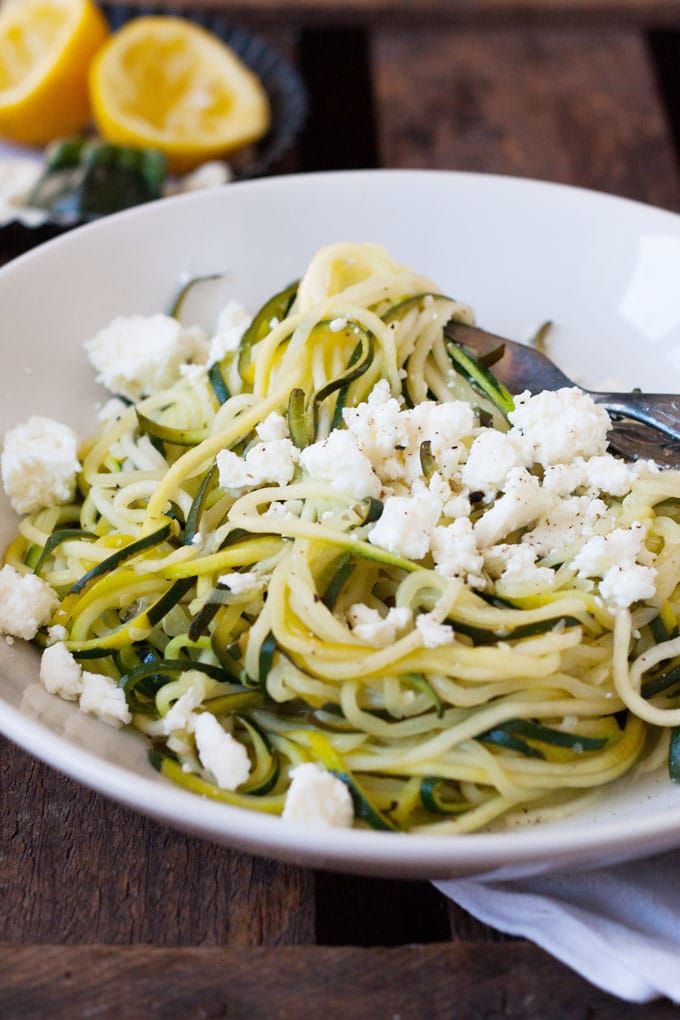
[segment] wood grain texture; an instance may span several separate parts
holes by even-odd
[[[228,944],[238,946],[291,944],[314,941],[313,874],[309,871],[231,851],[171,830],[94,794],[39,763],[5,741],[0,741],[0,788],[3,797],[0,824],[0,941],[82,943]]]
[[[533,30],[456,31],[415,28],[409,33],[388,29],[375,32],[373,58],[376,105],[380,109],[379,144],[382,165],[393,167],[424,167],[476,171],[536,177],[608,191],[674,209],[680,208],[680,184],[669,128],[660,103],[642,36],[618,29],[604,32]]]
[[[305,947],[281,947],[277,951],[210,948],[165,949],[153,947],[0,947],[0,1016],[28,1020],[42,1020],[46,1017],[92,1017],[107,1020],[159,1017],[192,1020],[223,1017],[232,1020],[310,1020],[326,1016],[339,1020],[430,1020],[456,1018],[463,1020],[618,1020],[626,1017],[653,1020],[677,1018],[677,1009],[665,1001],[630,1007],[598,990],[526,942],[500,944],[437,945],[374,949]]]
[[[602,25],[672,26],[680,24],[680,11],[677,0],[415,0],[345,0],[339,5],[336,0],[289,0],[285,6],[285,17],[288,23],[307,24],[397,24],[412,26],[415,19],[458,26],[474,24],[485,26],[504,24],[523,25],[540,23],[564,26],[569,24]],[[219,10],[227,13],[232,20],[258,18],[281,23],[282,9],[278,0],[184,0],[183,4],[172,0],[155,0],[156,6]],[[147,0],[128,0],[131,6],[144,6]]]

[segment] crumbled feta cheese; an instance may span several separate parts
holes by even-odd
[[[59,642],[65,642],[68,637],[68,632],[65,626],[59,625],[55,625],[48,628],[47,633],[47,644],[53,644]]]
[[[571,463],[550,465],[545,469],[542,483],[543,489],[558,497],[566,497],[588,484],[588,476],[586,468],[586,461],[581,457],[577,457]]]
[[[587,458],[604,454],[607,446],[607,434],[612,425],[607,410],[595,403],[590,395],[575,387],[552,391],[544,391],[532,396],[527,392],[515,397],[515,409],[507,415],[517,435],[525,440],[535,460],[546,467],[552,464],[572,462],[578,455]]]
[[[407,425],[411,459],[420,458],[420,447],[422,442],[429,441],[432,454],[446,476],[451,475],[457,466],[463,451],[461,440],[472,432],[474,425],[474,412],[467,402],[457,400],[440,403],[425,401],[402,413]]]
[[[452,500],[452,494],[449,482],[439,471],[434,471],[431,476],[426,486],[430,493],[439,500],[442,505],[449,504]],[[413,491],[420,491],[420,487],[424,484],[424,479],[417,479],[413,484]],[[467,514],[456,514],[452,516],[464,516]],[[459,504],[462,508],[463,503]]]
[[[80,696],[79,707],[82,712],[93,715],[109,725],[117,727],[131,722],[132,717],[126,702],[124,690],[118,686],[115,680],[105,675],[93,673],[83,670],[82,675],[82,692]]]
[[[536,563],[537,555],[535,549],[526,544],[504,544],[494,546],[486,551],[484,558],[487,569],[498,578],[499,585],[506,589],[531,589],[532,593],[552,589],[556,582],[555,571],[548,567],[538,567]]]
[[[624,461],[610,454],[605,454],[592,457],[585,463],[585,467],[588,483],[593,488],[617,497],[623,497],[630,491],[636,476],[636,470]]]
[[[164,734],[170,734],[174,731],[193,729],[194,711],[201,703],[205,695],[205,683],[203,675],[199,671],[191,670],[190,672],[193,678],[190,686],[174,703],[162,719]]]
[[[66,425],[48,418],[34,416],[6,433],[0,462],[3,482],[6,492],[15,511],[23,515],[51,505],[70,501],[74,496],[77,474],[80,469],[77,453],[78,440],[74,431]]]
[[[289,500],[285,501],[273,501],[261,516],[276,519],[291,519],[298,518],[302,512],[304,505],[303,501],[299,500]]]
[[[343,410],[343,418],[348,430],[356,441],[358,447],[367,458],[381,477],[389,479],[399,477],[403,469],[399,457],[395,455],[398,450],[407,448],[409,441],[407,427],[398,400],[391,395],[387,380],[381,380],[372,390],[366,402]]]
[[[281,440],[289,437],[289,432],[288,423],[285,417],[276,412],[271,412],[260,424],[256,426],[256,432],[259,438],[263,442],[267,442]]]
[[[448,518],[453,519],[469,516],[472,508],[468,492],[462,492],[452,496],[444,502],[443,511],[443,515]]]
[[[45,581],[33,574],[21,574],[7,563],[0,571],[0,633],[32,641],[40,627],[47,624],[59,601],[58,596]]]
[[[478,587],[484,583],[482,577],[484,558],[478,550],[472,524],[468,517],[460,517],[447,526],[436,526],[432,534],[431,549],[437,573],[449,578],[458,577],[465,579],[468,584]]]
[[[420,459],[420,447],[423,442],[429,441],[432,453],[445,474],[450,474],[457,465],[461,455],[460,442],[474,427],[474,417],[471,407],[463,401],[452,401],[439,404],[433,401],[425,401],[408,410],[402,410],[399,401],[391,396],[388,381],[382,380],[376,384],[367,400],[356,407],[343,409],[343,419],[348,429],[355,437],[360,449],[369,459],[379,477],[386,481],[404,478],[409,483],[423,474]]]
[[[218,576],[218,582],[226,586],[232,594],[237,595],[254,592],[259,590],[263,583],[262,578],[255,571],[247,572],[242,572],[237,571]]]
[[[221,487],[234,494],[238,494],[250,488],[267,483],[283,485],[290,481],[294,474],[299,455],[297,449],[290,440],[284,438],[256,444],[250,448],[244,459],[229,450],[220,451],[216,457]]]
[[[335,429],[323,440],[306,447],[300,454],[300,464],[310,478],[317,481],[330,482],[334,490],[351,493],[358,499],[381,496],[381,483],[374,471],[370,460],[361,452],[354,437],[349,431]]]
[[[536,552],[538,556],[544,556],[564,548],[586,535],[591,534],[596,523],[607,515],[607,505],[600,499],[585,495],[559,499],[554,497],[543,510],[533,529],[522,536],[522,542],[530,545]]]
[[[197,342],[197,334],[184,328],[175,318],[160,313],[148,317],[140,316],[118,317],[84,344],[85,349],[96,372],[96,380],[114,393],[135,401],[158,390],[168,388],[178,380],[181,366],[194,358]]]
[[[637,601],[653,598],[655,591],[655,584],[656,572],[654,568],[638,564],[634,564],[627,567],[616,565],[611,567],[599,584],[600,595],[606,601],[618,608],[627,608]]]
[[[440,622],[430,613],[421,614],[416,617],[416,626],[421,636],[423,643],[426,648],[434,648],[447,645],[453,643],[455,635],[451,626]]]
[[[290,481],[294,474],[299,455],[298,451],[290,439],[282,438],[256,444],[248,450],[246,457],[246,464],[260,482],[273,482],[282,486]]]
[[[214,334],[210,341],[207,363],[208,367],[222,360],[226,354],[237,350],[243,335],[252,322],[252,315],[238,302],[232,299],[219,313]]]
[[[44,687],[49,693],[57,695],[64,699],[73,701],[78,700],[83,690],[82,675],[82,668],[63,642],[58,642],[45,648],[41,656],[39,676]]]
[[[484,430],[474,439],[466,462],[461,469],[461,477],[463,485],[473,492],[482,492],[488,497],[492,497],[502,488],[511,469],[528,466],[527,459],[515,435],[490,428]]]
[[[354,818],[354,810],[352,798],[348,788],[340,779],[311,762],[305,762],[294,767],[290,772],[291,783],[287,792],[282,816],[285,821],[322,827],[347,828],[352,826]]]
[[[599,587],[602,598],[620,608],[626,608],[639,599],[651,598],[654,594],[656,570],[649,565],[650,554],[644,543],[647,527],[643,522],[634,522],[629,529],[617,528],[605,535],[596,535],[589,539],[572,561],[572,565],[581,578],[602,577]]]
[[[503,495],[479,518],[474,527],[477,544],[480,549],[488,548],[515,530],[527,526],[540,516],[550,500],[549,495],[542,490],[538,479],[523,468],[510,468],[505,482]]]
[[[428,552],[435,527],[441,515],[441,501],[429,491],[423,491],[410,496],[389,496],[385,501],[382,514],[368,535],[369,542],[399,556],[417,560],[423,559]]]
[[[405,607],[390,607],[386,617],[382,617],[378,611],[362,603],[358,603],[351,606],[347,613],[347,617],[351,625],[353,634],[361,640],[377,647],[387,647],[395,641],[398,635],[408,627],[412,620],[411,610]]]
[[[193,385],[205,380],[208,366],[205,362],[198,362],[181,364],[179,368],[180,377],[186,380]]]
[[[194,731],[198,756],[204,768],[211,773],[219,787],[226,790],[234,790],[248,779],[251,769],[251,764],[245,747],[221,726],[217,719],[210,712],[204,712],[197,715],[194,721]]]
[[[637,560],[642,550],[647,529],[643,522],[634,522],[629,529],[617,528],[604,535],[597,535],[590,538],[573,559],[572,565],[580,577],[603,576],[610,567],[618,565],[630,565]]]

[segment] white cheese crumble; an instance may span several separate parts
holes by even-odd
[[[637,474],[635,468],[610,454],[602,454],[591,458],[584,464],[588,483],[592,488],[617,497],[623,497],[630,491]]]
[[[433,614],[429,613],[424,613],[416,617],[416,627],[420,634],[424,646],[431,649],[453,643],[455,635],[452,627],[437,620]]]
[[[447,578],[462,578],[475,587],[484,587],[486,582],[483,577],[484,557],[478,550],[472,524],[468,517],[460,517],[448,525],[435,527],[432,535],[431,550],[436,572]]]
[[[207,361],[207,368],[221,361],[227,353],[233,352],[237,349],[244,334],[252,322],[252,316],[238,301],[232,300],[223,307],[218,316],[214,334],[210,340]]]
[[[525,595],[534,594],[554,588],[556,581],[555,571],[551,567],[537,566],[536,562],[537,556],[536,550],[527,544],[503,544],[489,548],[485,553],[484,558],[487,569],[498,578],[497,588],[506,594]]]
[[[550,499],[549,495],[542,490],[539,479],[523,468],[510,468],[505,482],[503,494],[477,521],[474,529],[478,547],[482,549],[495,544],[515,530],[525,527],[537,519],[546,507]]]
[[[607,445],[607,434],[611,427],[611,421],[606,410],[596,404],[591,396],[575,386],[554,391],[544,391],[533,396],[527,392],[515,397],[515,407],[508,417],[516,432],[525,441],[533,459],[545,467],[559,463],[569,463],[579,456],[586,458],[605,454]]]
[[[92,715],[109,725],[116,727],[129,724],[132,718],[126,700],[124,690],[110,677],[84,670],[62,641],[47,647],[42,653],[40,665],[40,679],[47,691],[69,701],[79,701],[79,708],[84,713]]]
[[[391,396],[387,380],[380,380],[372,390],[367,400],[355,407],[343,409],[343,418],[349,434],[353,436],[358,448],[382,478],[397,478],[402,472],[402,464],[395,452],[400,448],[405,449],[409,443],[408,430],[398,400]]]
[[[245,747],[221,726],[217,719],[208,711],[196,715],[193,723],[197,752],[202,765],[214,778],[219,787],[226,790],[234,790],[246,781],[251,771],[251,764]]]
[[[281,520],[300,518],[304,505],[303,500],[297,500],[277,501],[273,501],[261,516]]]
[[[62,625],[52,625],[47,630],[47,644],[53,644],[59,642],[65,642],[68,637],[68,629]]]
[[[576,490],[585,487],[588,483],[588,477],[586,467],[586,461],[581,457],[577,457],[571,463],[551,465],[545,468],[542,485],[544,490],[549,492],[556,497],[566,497],[576,492]]]
[[[0,570],[0,633],[32,641],[40,627],[47,624],[59,603],[58,597],[50,585],[34,574],[21,574],[7,563]]]
[[[12,506],[17,513],[26,514],[54,504],[69,502],[74,496],[77,474],[80,469],[77,453],[78,441],[76,433],[66,425],[46,417],[32,416],[24,423],[18,425],[6,433],[0,462],[3,484]]]
[[[482,492],[488,498],[493,497],[502,488],[511,469],[529,466],[527,459],[516,436],[511,433],[503,433],[495,429],[484,429],[474,440],[470,449],[467,460],[461,470],[461,478],[464,486],[472,492]]]
[[[386,550],[395,555],[417,560],[424,558],[429,550],[434,530],[441,515],[441,501],[429,491],[423,491],[410,496],[389,496],[385,501],[382,514],[368,535],[369,542]]]
[[[196,331],[187,330],[173,317],[158,313],[148,317],[137,315],[116,318],[83,345],[95,370],[97,381],[113,393],[135,401],[158,390],[168,388],[179,379],[181,366],[193,359],[200,339]]]
[[[234,495],[239,495],[249,489],[268,483],[284,485],[292,479],[299,456],[298,450],[289,439],[283,438],[258,443],[249,448],[244,459],[228,449],[221,451],[216,455],[220,486]]]
[[[129,724],[132,718],[126,702],[124,690],[118,686],[115,680],[105,675],[93,673],[83,670],[82,675],[82,692],[80,696],[79,707],[82,712],[93,715],[109,725],[116,727]]]
[[[199,671],[191,670],[184,677],[191,675],[193,679],[189,687],[174,703],[162,719],[163,731],[166,734],[193,728],[194,711],[201,703],[205,695],[205,683],[203,675]]]
[[[288,422],[284,416],[276,412],[272,412],[256,426],[256,432],[259,438],[263,442],[267,442],[280,440],[289,438],[289,433]]]
[[[550,500],[537,521],[535,527],[522,536],[522,542],[529,545],[541,556],[567,549],[584,536],[592,534],[594,526],[607,515],[607,505],[603,500],[586,495],[563,498],[554,498]]]
[[[380,496],[382,487],[369,459],[361,452],[353,435],[348,431],[336,429],[332,431],[326,439],[315,443],[302,450],[300,454],[300,465],[310,478],[317,481],[329,482],[336,491],[351,493],[358,499]]]
[[[410,624],[412,620],[412,611],[405,607],[391,607],[384,618],[377,610],[362,603],[358,603],[351,606],[347,613],[347,617],[352,629],[353,634],[361,640],[377,647],[386,647],[392,644],[397,638]]]
[[[289,773],[291,781],[286,797],[282,816],[285,821],[321,827],[348,828],[352,826],[354,817],[354,809],[351,795],[346,785],[339,779],[314,763],[306,762],[295,766]]]
[[[426,401],[404,411],[398,400],[391,396],[388,382],[382,379],[374,387],[367,400],[356,407],[343,409],[343,418],[348,430],[355,438],[359,448],[370,461],[376,473],[384,482],[403,478],[409,484],[422,476],[420,450],[422,442],[429,441],[432,453],[441,469],[450,475],[458,463],[462,453],[461,439],[472,431],[474,424],[473,411],[467,403],[460,401],[440,403]]]
[[[78,700],[83,690],[82,675],[82,668],[62,641],[46,647],[41,656],[39,676],[42,684],[49,693],[57,695],[63,699],[73,701]]]
[[[581,578],[602,577],[598,588],[603,599],[619,608],[627,608],[636,601],[654,596],[656,569],[649,565],[650,555],[644,543],[647,527],[643,522],[634,522],[629,529],[617,528],[604,535],[597,535],[590,538],[574,558],[572,565]]]

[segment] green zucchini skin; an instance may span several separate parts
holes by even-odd
[[[675,783],[680,783],[680,727],[673,729],[671,735],[668,760],[668,771],[670,779]]]

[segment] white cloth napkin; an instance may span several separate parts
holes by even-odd
[[[505,933],[528,938],[600,988],[627,1001],[646,1002],[662,996],[680,1004],[680,850],[662,855],[605,869],[566,874],[545,875],[521,880],[465,879],[434,882],[436,887],[479,920]]]

